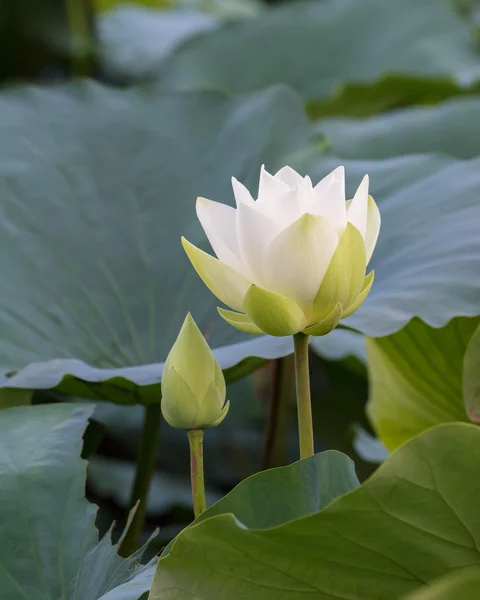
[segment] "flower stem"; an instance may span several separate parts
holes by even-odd
[[[137,469],[131,497],[130,509],[138,504],[134,517],[120,547],[119,554],[124,557],[128,556],[139,548],[145,519],[148,496],[157,458],[160,437],[161,415],[161,406],[159,402],[146,406],[141,441],[137,461]]]
[[[300,458],[305,458],[314,455],[314,443],[310,387],[309,364],[308,351],[309,353],[308,339],[308,335],[300,332],[294,335],[294,349],[295,363],[296,385],[298,424],[300,449]]]
[[[65,5],[67,22],[69,28],[70,42],[72,58],[72,67],[73,75],[78,77],[92,75],[95,67],[93,58],[94,52],[95,40],[93,24],[93,9],[89,0],[66,0]]]
[[[193,501],[195,519],[206,510],[205,488],[204,481],[203,454],[203,447],[204,429],[192,429],[187,431],[190,445],[190,456],[191,478],[192,495]]]

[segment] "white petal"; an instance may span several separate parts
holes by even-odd
[[[300,184],[300,185],[304,184],[304,178],[295,171],[295,170],[288,166],[285,166],[276,173],[274,177],[278,179],[290,187],[293,187]]]
[[[308,190],[313,191],[313,185],[311,179],[308,175],[306,175],[303,181],[303,184]]]
[[[232,177],[232,186],[237,206],[242,203],[253,205],[254,201],[250,193],[246,187],[234,177]]]
[[[266,171],[264,165],[262,165],[260,175],[258,195],[257,203],[265,203],[269,204],[275,200],[279,195],[288,191],[290,187],[280,180],[276,178]]]
[[[336,228],[324,217],[306,214],[282,231],[271,243],[267,248],[263,262],[263,267],[265,284],[268,289],[281,294],[298,303],[309,319],[319,287],[338,244],[339,238]]]
[[[220,261],[230,266],[234,269],[243,272],[236,232],[236,211],[233,207],[206,199],[199,197],[196,204],[197,215],[216,255]]]
[[[345,225],[346,221],[345,196],[345,174],[344,167],[340,166],[325,177],[314,187],[314,214],[324,216],[331,221],[340,225]]]
[[[365,242],[366,250],[367,266],[375,248],[379,233],[381,221],[381,218],[379,210],[372,196],[369,196],[368,200],[367,223]]]
[[[240,204],[237,210],[237,235],[239,246],[241,259],[248,277],[258,285],[263,285],[261,274],[261,263],[266,248],[281,229],[279,225],[257,209],[255,205],[252,207],[244,204]]]
[[[269,203],[261,204],[257,204],[256,208],[263,214],[279,225],[283,229],[295,221],[308,211],[310,204],[305,197],[308,193],[300,186],[296,186],[284,193],[280,194],[273,200]]]
[[[365,241],[366,238],[367,226],[368,198],[369,177],[365,175],[348,207],[347,214],[347,220],[353,224],[360,232]]]

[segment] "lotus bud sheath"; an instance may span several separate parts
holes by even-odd
[[[229,401],[225,402],[226,392],[225,380],[221,369],[214,355],[189,312],[186,317],[179,334],[166,360],[161,383],[162,393],[161,407],[164,418],[173,427],[188,430],[206,429],[216,426],[222,422],[229,410]]]

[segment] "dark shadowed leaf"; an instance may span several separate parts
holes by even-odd
[[[50,600],[55,597],[70,600],[95,600],[144,571],[139,564],[143,549],[125,560],[117,555],[117,546],[112,545],[109,533],[99,541],[95,525],[96,507],[85,500],[86,462],[80,458],[82,447],[82,435],[94,408],[71,404],[11,408],[0,413],[0,536],[2,540],[0,551],[0,563],[3,570],[0,600]],[[136,600],[138,596],[117,596],[123,600]]]

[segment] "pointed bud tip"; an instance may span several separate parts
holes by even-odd
[[[210,203],[211,201],[204,197],[200,197],[199,195],[196,200],[196,204],[197,208],[200,206],[204,206]]]

